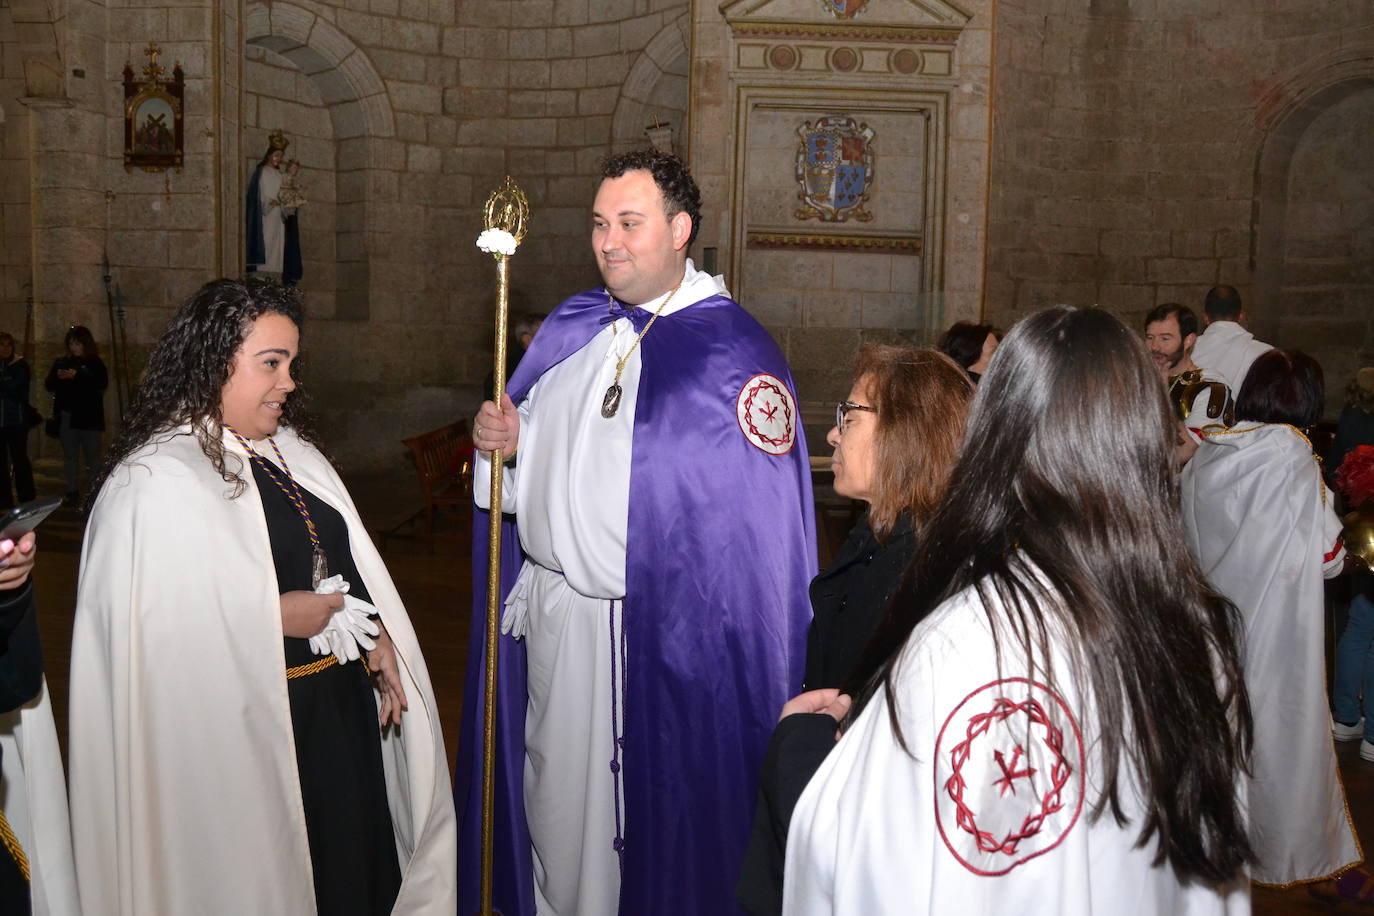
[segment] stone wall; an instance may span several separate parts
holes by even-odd
[[[854,349],[864,340],[926,339],[946,323],[980,314],[1003,324],[1047,303],[1101,304],[1134,321],[1159,300],[1198,304],[1207,286],[1228,281],[1243,289],[1259,336],[1316,352],[1338,387],[1353,365],[1370,361],[1368,205],[1350,176],[1360,173],[1370,106],[1358,94],[1374,84],[1374,6],[1328,0],[1047,0],[869,0],[859,17],[841,22],[814,0],[276,0],[241,5],[210,0],[0,0],[0,327],[22,334],[25,298],[34,297],[39,369],[57,353],[67,325],[84,322],[109,346],[101,266],[105,253],[127,303],[132,371],[176,304],[208,278],[241,271],[244,186],[269,130],[291,135],[312,201],[304,215],[309,369],[328,445],[352,468],[401,464],[400,438],[470,414],[490,364],[493,266],[472,247],[485,197],[509,173],[531,197],[531,233],[513,265],[512,307],[541,310],[598,280],[588,246],[588,208],[603,155],[640,144],[650,123],[667,122],[704,189],[706,222],[692,256],[717,266],[785,347],[809,405],[843,396]],[[879,130],[876,194],[888,194],[881,232],[921,241],[919,252],[748,246],[751,230],[789,228],[788,143],[750,113],[767,109],[810,118],[853,111]],[[122,66],[141,68],[149,41],[186,70],[186,167],[180,172],[127,171],[122,164]]]
[[[1199,311],[1205,290],[1221,282],[1241,289],[1255,333],[1277,345],[1306,346],[1332,367],[1350,364],[1350,318],[1329,314],[1295,322],[1281,318],[1281,262],[1288,217],[1285,213],[1289,163],[1303,131],[1334,86],[1374,76],[1374,8],[1367,4],[1314,3],[1292,0],[1275,3],[1165,0],[1154,3],[1000,0],[997,13],[997,75],[991,180],[992,198],[986,315],[1005,326],[1035,308],[1062,302],[1106,307],[1134,324],[1156,303],[1179,300]],[[1365,353],[1371,347],[1366,326],[1360,325]]]
[[[104,345],[107,335],[100,263],[106,250],[127,304],[133,371],[177,304],[205,280],[242,272],[243,191],[269,131],[281,128],[292,140],[312,202],[303,214],[309,376],[327,443],[349,467],[388,466],[405,460],[398,439],[470,414],[490,362],[494,269],[473,247],[485,196],[510,173],[529,194],[533,216],[529,236],[513,266],[512,308],[541,310],[597,281],[588,246],[588,214],[598,161],[612,150],[641,145],[649,122],[668,121],[686,151],[687,0],[352,0],[222,4],[193,0],[72,0],[56,19],[45,0],[10,0],[0,8],[0,166],[0,325],[20,330],[27,284],[37,281],[40,349],[47,359],[68,323],[87,322]],[[186,74],[186,168],[154,174],[123,169],[120,71],[127,60],[138,70],[149,41],[161,45],[163,65],[181,62]],[[46,87],[52,104],[37,115],[29,82]]]
[[[1277,300],[1281,308],[1277,338],[1288,345],[1320,354],[1325,369],[1330,414],[1338,413],[1349,381],[1360,366],[1374,364],[1374,171],[1370,167],[1369,145],[1374,135],[1374,88],[1365,88],[1342,99],[1319,114],[1299,139],[1289,170],[1287,217],[1282,286]]]

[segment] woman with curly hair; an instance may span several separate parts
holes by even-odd
[[[99,480],[83,552],[72,650],[70,756],[73,833],[82,898],[107,913],[289,913],[382,914],[455,909],[453,816],[444,748],[429,678],[405,609],[337,473],[319,451],[303,419],[298,374],[300,304],[288,290],[219,280],[202,288],[182,306],[150,354],[147,370]]]

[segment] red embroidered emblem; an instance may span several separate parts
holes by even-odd
[[[741,429],[750,443],[761,450],[774,455],[786,454],[794,447],[796,434],[796,411],[794,399],[786,384],[776,377],[768,374],[758,374],[749,379],[741,389],[737,397],[737,418]]]
[[[935,801],[937,825],[944,844],[961,864],[978,875],[998,876],[1058,846],[1074,826],[1082,809],[1084,754],[1079,726],[1068,705],[1045,685],[1022,678],[1009,678],[985,685],[967,696],[949,715],[941,729],[936,748]]]

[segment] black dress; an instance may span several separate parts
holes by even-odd
[[[361,661],[287,680],[301,791],[313,870],[317,908],[321,916],[374,916],[391,913],[401,881],[383,769],[377,708],[373,688]],[[271,478],[253,461],[253,475],[260,490],[280,592],[312,589],[312,547],[304,520]],[[364,600],[371,600],[353,560],[345,521],[335,509],[301,488],[333,574],[342,574],[350,584],[350,594]],[[284,637],[287,669],[321,660],[310,650],[307,639]]]
[[[850,532],[832,563],[813,580],[810,587],[813,619],[808,636],[804,689],[843,688],[852,673],[867,642],[880,621],[914,552],[915,535],[910,517],[903,513],[882,543],[876,539],[866,513]],[[836,722],[828,714],[796,714],[782,720],[771,735],[760,777],[756,812],[736,894],[738,903],[755,916],[781,913],[784,859],[790,818],[802,792],[835,744]]]

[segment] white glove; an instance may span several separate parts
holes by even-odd
[[[313,591],[317,594],[332,594],[339,593],[347,595],[350,585],[341,574],[329,577],[321,581]],[[329,623],[326,627],[314,636],[309,638],[309,645],[313,653],[317,655],[328,655],[332,650],[329,639]]]
[[[377,646],[372,638],[380,633],[380,627],[378,623],[370,619],[369,615],[377,611],[370,603],[346,595],[344,607],[335,613],[321,635],[327,637],[330,649],[342,665],[361,656],[360,648],[370,650]]]
[[[317,655],[334,654],[340,664],[359,659],[361,653],[359,646],[370,651],[377,646],[372,637],[380,634],[380,626],[368,617],[377,610],[369,603],[347,595],[351,585],[340,575],[335,575],[321,581],[315,590],[316,594],[342,594],[346,595],[344,606],[333,614],[323,630],[309,639],[310,649]]]

